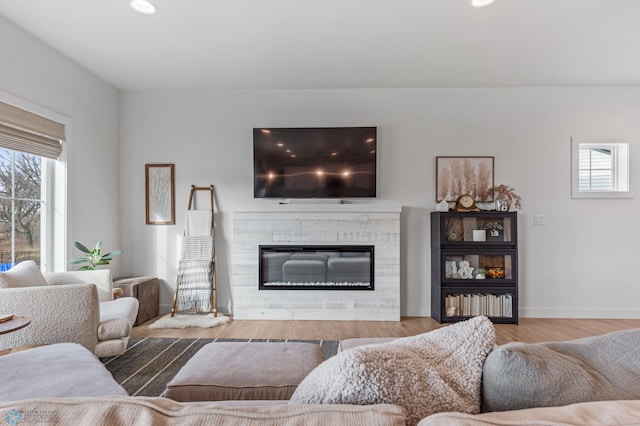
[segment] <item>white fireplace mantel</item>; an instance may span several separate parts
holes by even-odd
[[[281,204],[260,202],[233,212],[234,241],[232,256],[232,271],[233,313],[235,319],[267,319],[400,321],[400,206],[387,204]],[[374,245],[375,291],[326,290],[258,290],[258,277],[259,245]]]
[[[256,200],[252,203],[236,207],[235,212],[239,213],[250,212],[373,212],[395,212],[399,213],[401,210],[401,206],[397,204],[388,202],[375,202],[377,203],[365,202],[337,203],[322,203],[321,201],[312,199],[305,201],[303,200],[294,202],[279,201],[268,199]]]

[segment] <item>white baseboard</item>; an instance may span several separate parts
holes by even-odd
[[[640,319],[640,309],[604,309],[582,308],[526,308],[520,307],[519,312],[520,318],[546,318],[599,319]],[[410,306],[406,308],[406,312],[401,312],[401,317],[431,317],[430,310],[424,307],[416,306]],[[167,314],[171,312],[172,305],[161,304],[159,309],[161,315]],[[219,307],[218,311],[226,315],[230,315],[230,309],[221,309]]]
[[[600,319],[640,319],[640,309],[618,309],[612,308],[608,309],[592,308],[533,308],[519,307],[519,314],[520,318],[547,318]]]
[[[401,317],[430,317],[431,315],[430,309],[427,307],[422,307],[417,305],[415,306],[409,306],[405,309],[401,310]]]

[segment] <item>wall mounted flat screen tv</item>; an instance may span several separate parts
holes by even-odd
[[[253,128],[254,177],[254,198],[347,198],[376,197],[377,141],[377,127],[334,127],[332,128]]]

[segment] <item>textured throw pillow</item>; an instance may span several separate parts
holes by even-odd
[[[19,263],[9,270],[4,272],[0,272],[0,288],[9,288],[26,287],[45,286],[49,284],[47,282],[36,263],[32,260],[28,260]]]
[[[634,329],[565,342],[540,343],[536,344],[518,343],[511,343],[498,347],[488,356],[484,366],[482,394],[483,402],[483,411],[503,411],[539,407],[562,406],[575,403],[603,400],[617,400],[640,399],[640,329]]]
[[[476,317],[467,321],[461,322],[419,335],[395,340],[387,343],[355,347],[344,351],[329,359],[314,369],[300,384],[291,398],[291,403],[325,403],[365,405],[381,403],[389,403],[401,406],[406,410],[409,424],[416,424],[423,418],[434,413],[444,411],[457,411],[475,414],[480,412],[480,401],[482,366],[487,355],[495,345],[495,330],[487,317]]]

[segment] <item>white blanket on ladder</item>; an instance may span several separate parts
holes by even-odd
[[[185,214],[185,236],[211,236],[212,232],[212,228],[213,212],[210,210],[187,210]]]
[[[212,261],[214,254],[214,237],[208,236],[184,236],[182,240],[180,260],[205,260]]]
[[[207,261],[201,260],[180,260],[178,274],[179,286],[177,302],[177,311],[187,311],[191,310],[202,311],[209,311],[212,307],[212,269],[211,260]]]
[[[181,260],[179,261],[178,276],[178,285],[177,311],[187,311],[191,310],[202,311],[210,311],[212,308],[212,281],[214,246],[214,238],[210,236],[184,236],[181,249]]]

